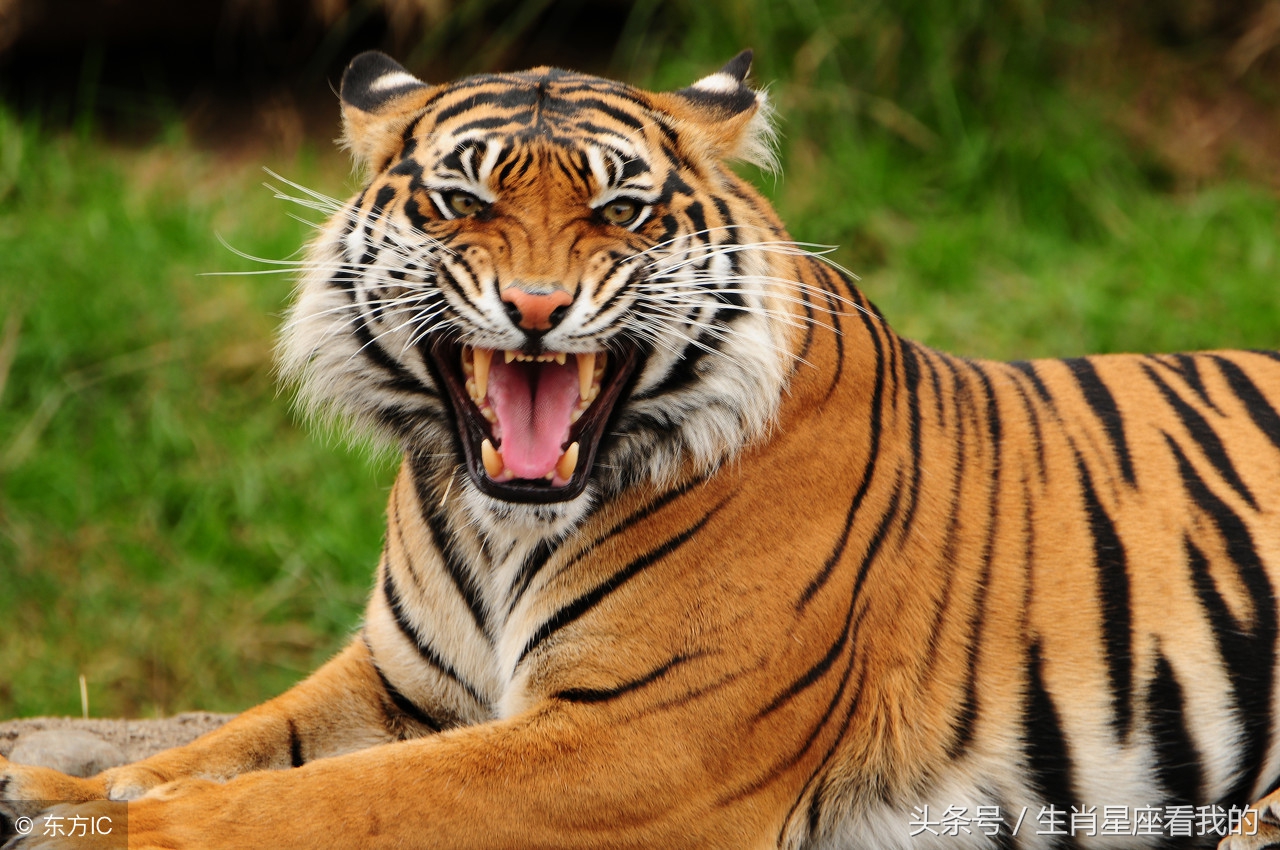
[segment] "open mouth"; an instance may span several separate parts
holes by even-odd
[[[572,499],[584,490],[607,422],[635,367],[636,351],[579,353],[549,352],[534,356],[517,351],[480,348],[437,340],[430,351],[451,400],[469,474],[482,492],[500,499],[521,502],[552,502]]]

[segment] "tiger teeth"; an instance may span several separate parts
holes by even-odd
[[[577,354],[577,359],[579,383],[579,394],[581,399],[586,399],[590,393],[594,379],[596,355],[594,352]]]
[[[556,475],[561,479],[568,481],[573,475],[576,469],[579,457],[580,449],[579,443],[574,441],[562,455],[558,461],[554,470]]]
[[[498,479],[505,467],[504,461],[501,455],[489,439],[484,439],[481,445],[482,457],[483,464],[487,473],[491,479]]]
[[[474,353],[474,377],[477,395],[483,400],[486,396],[490,369],[493,353],[492,349],[475,348]]]
[[[504,363],[519,362],[532,362],[549,363],[554,362],[560,365],[564,365],[567,360],[567,354],[564,352],[551,352],[545,353],[535,356],[516,350],[504,350]]]

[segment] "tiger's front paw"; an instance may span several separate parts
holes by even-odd
[[[0,813],[11,819],[24,816],[31,817],[57,803],[82,802],[105,798],[108,792],[102,777],[85,779],[71,776],[49,768],[17,764],[0,757]]]
[[[112,801],[130,801],[135,800],[162,786],[173,783],[176,777],[165,774],[146,766],[145,761],[104,771],[98,778],[102,780],[105,788],[105,796]]]
[[[217,804],[209,791],[217,789],[219,783],[188,778],[174,781],[153,789],[140,800],[125,802],[102,799],[78,803],[56,805],[33,816],[17,816],[9,827],[13,837],[0,850],[126,850],[182,850],[188,848],[206,850],[218,846],[224,832],[213,817]]]

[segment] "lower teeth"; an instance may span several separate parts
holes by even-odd
[[[482,462],[489,479],[497,481],[511,480],[514,476],[507,470],[501,453],[488,438],[481,443]],[[545,479],[551,481],[558,477],[563,481],[568,482],[576,471],[580,453],[580,444],[574,441],[561,455],[554,468],[545,475]]]

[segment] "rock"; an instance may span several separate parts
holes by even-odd
[[[89,732],[71,729],[29,732],[16,740],[8,758],[15,763],[48,767],[77,777],[89,777],[109,768],[124,764],[129,761],[122,749]]]
[[[162,719],[131,720],[117,719],[36,718],[0,722],[0,755],[18,762],[13,754],[21,741],[38,733],[64,734],[71,733],[87,734],[113,747],[122,754],[121,764],[136,761],[168,748],[185,744],[203,734],[219,727],[234,715],[195,712]]]

